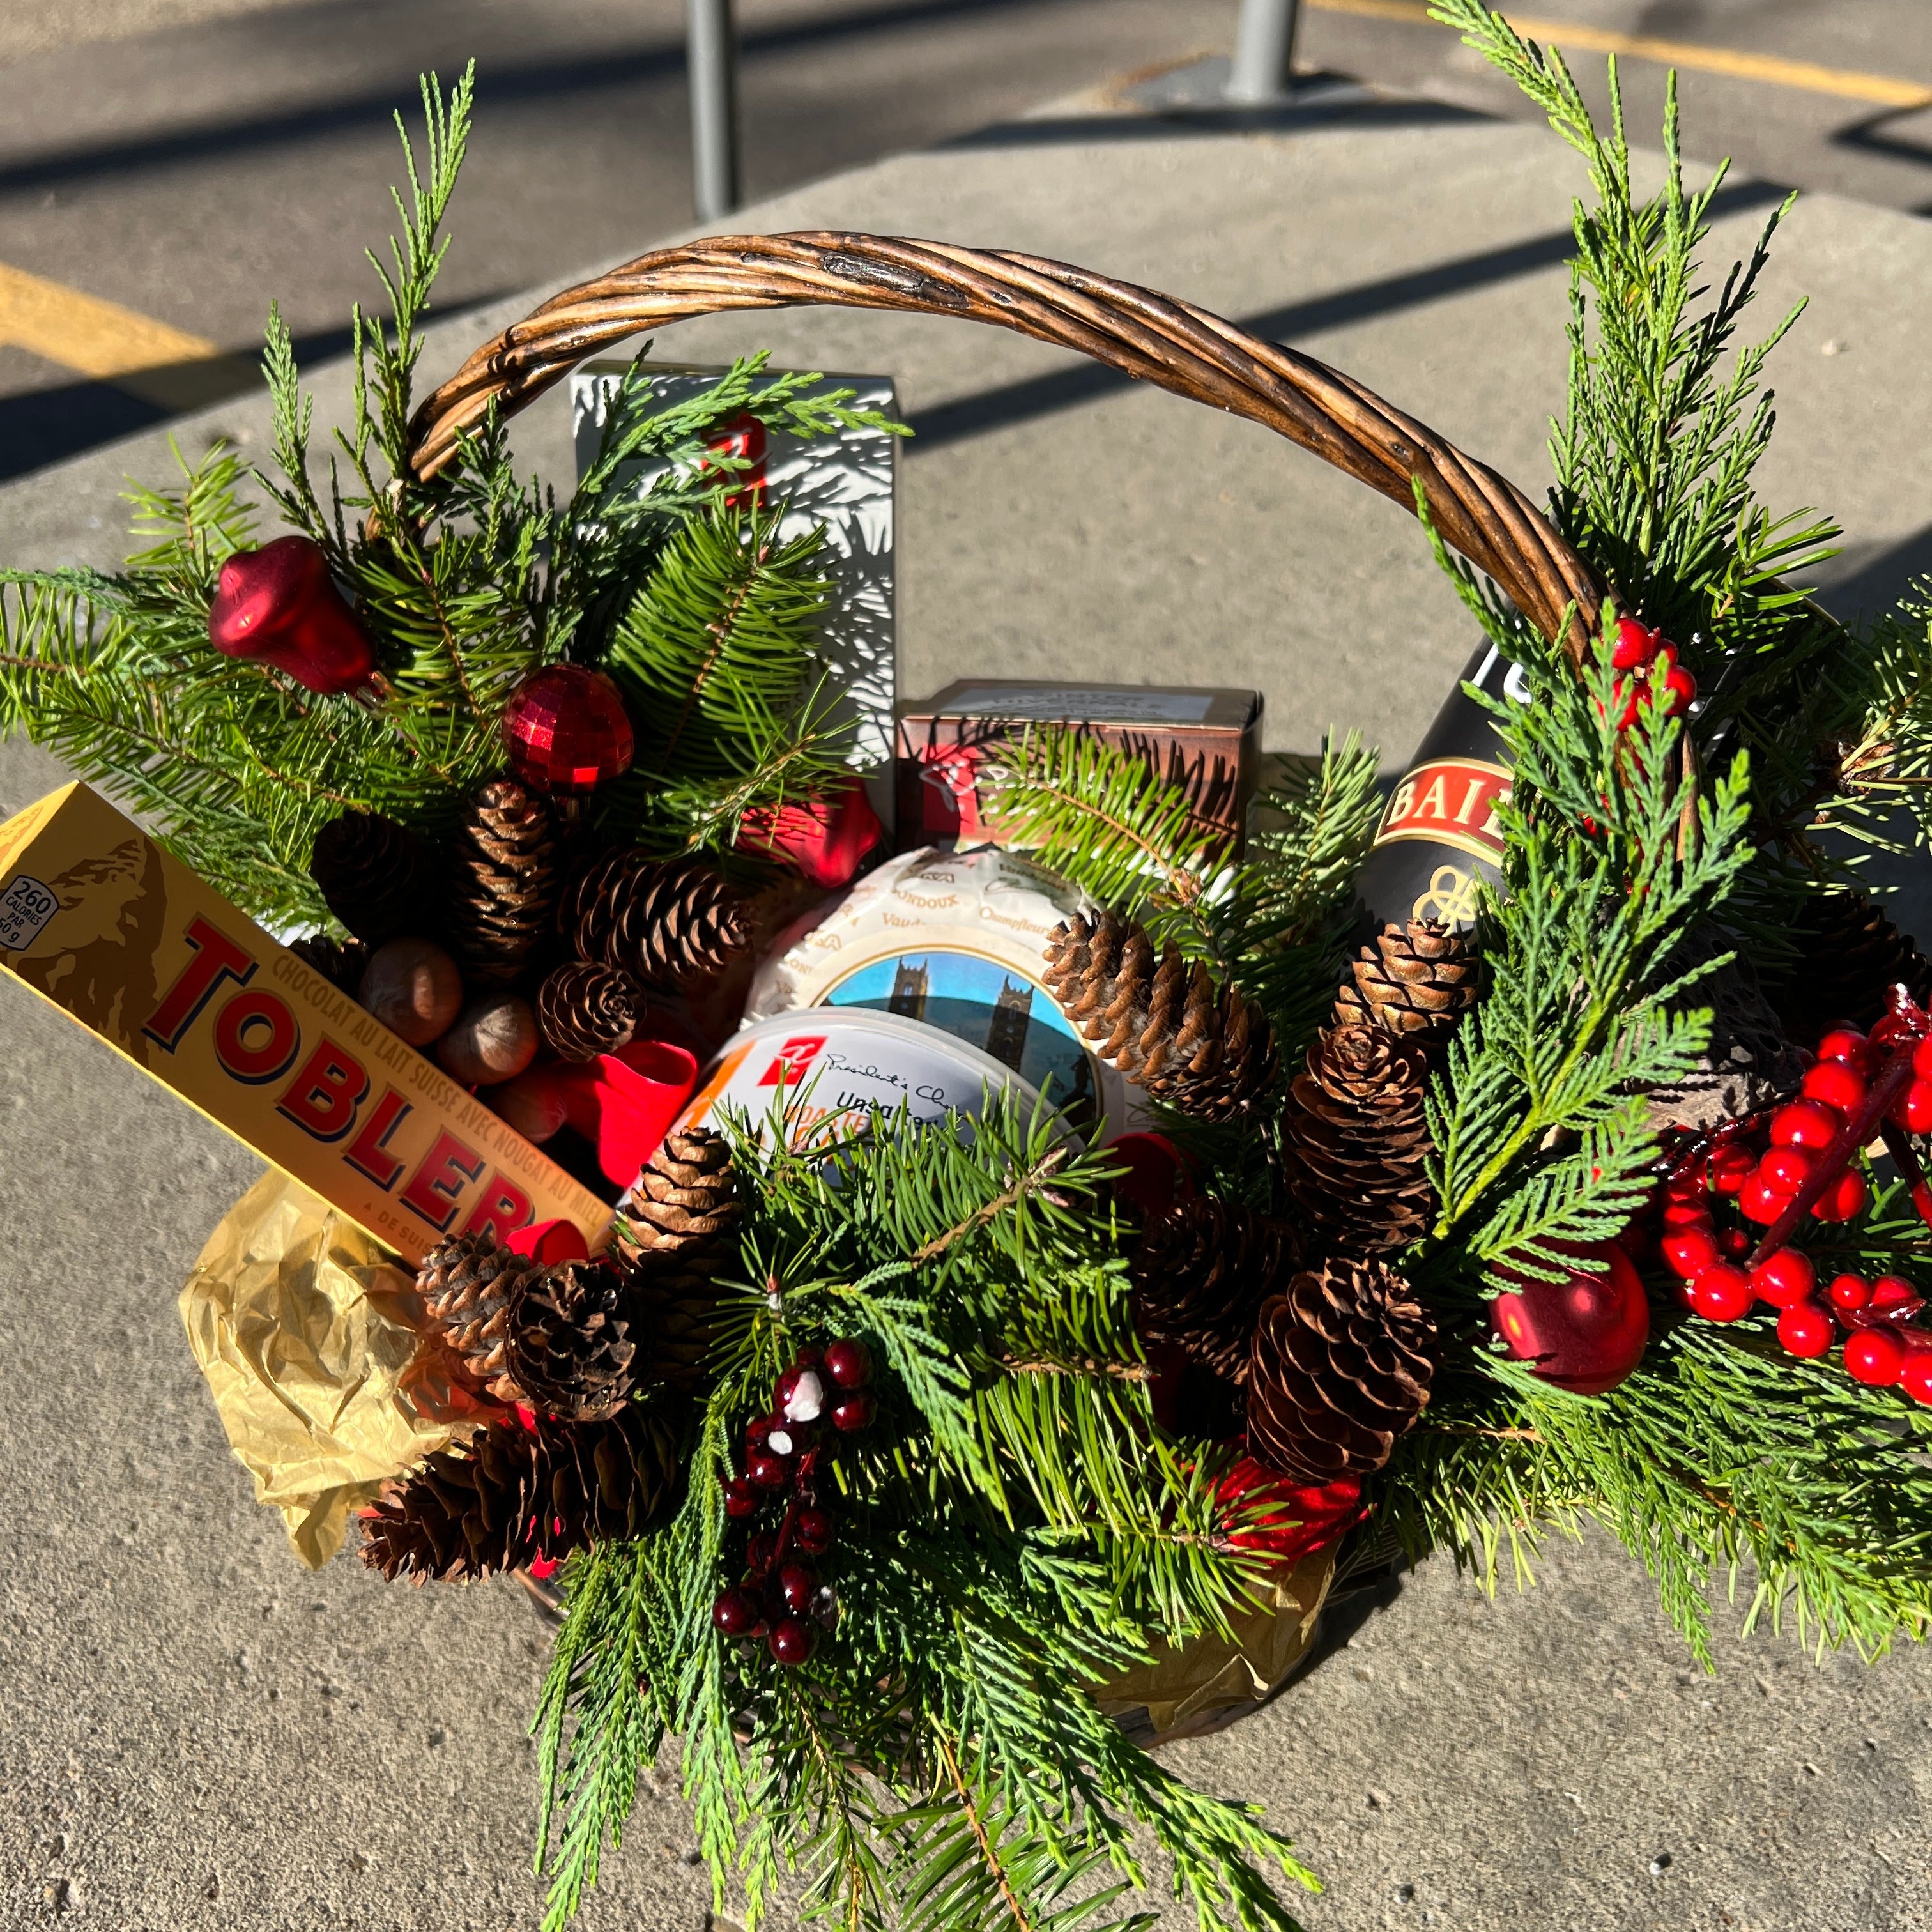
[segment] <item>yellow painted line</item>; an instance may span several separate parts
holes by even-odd
[[[1899,109],[1932,106],[1932,88],[1924,84],[1771,56],[1636,35],[1563,22],[1510,14],[1506,16],[1519,34],[1567,49],[1617,54],[1685,70],[1707,72]],[[1316,10],[1438,26],[1420,0],[1307,0]]]
[[[188,409],[228,394],[254,378],[246,364],[224,353],[217,344],[111,302],[0,262],[0,343],[19,347],[70,370],[115,386],[170,410]]]

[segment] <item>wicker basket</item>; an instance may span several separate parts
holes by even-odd
[[[715,313],[824,304],[982,321],[1078,351],[1128,376],[1264,424],[1413,512],[1418,484],[1442,538],[1498,584],[1533,625],[1579,657],[1595,629],[1606,588],[1515,485],[1344,375],[1186,302],[1049,260],[904,238],[820,232],[712,238],[655,252],[554,297],[478,350],[420,408],[411,426],[414,468],[425,481],[448,464],[494,405],[505,418],[525,407],[584,360],[634,333]],[[1307,1658],[1335,1568],[1334,1547],[1283,1576],[1271,1610],[1250,1620],[1237,1646],[1204,1640],[1101,1694],[1101,1702],[1143,1743],[1209,1730],[1267,1700]]]

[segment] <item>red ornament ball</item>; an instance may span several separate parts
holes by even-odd
[[[1616,640],[1612,650],[1612,667],[1619,671],[1646,668],[1654,661],[1664,641],[1662,629],[1646,627],[1634,617],[1625,616],[1618,620]]]
[[[502,716],[502,730],[509,761],[518,778],[540,790],[567,794],[586,792],[629,770],[634,753],[634,734],[621,697],[610,678],[586,667],[562,663],[547,667],[530,675],[513,695]]]
[[[1525,1280],[1521,1289],[1499,1294],[1491,1304],[1491,1322],[1514,1358],[1532,1363],[1538,1377],[1576,1394],[1601,1394],[1625,1378],[1641,1359],[1648,1336],[1649,1310],[1641,1281],[1626,1254],[1612,1241],[1570,1250],[1580,1259],[1601,1259],[1608,1264],[1602,1274],[1576,1274],[1560,1283]]]
[[[262,661],[319,694],[340,694],[368,684],[375,665],[371,644],[334,584],[325,554],[310,538],[292,533],[256,550],[236,551],[223,564],[208,616],[209,639],[217,650],[232,658]]]
[[[1807,1300],[1784,1308],[1780,1312],[1777,1331],[1780,1345],[1791,1354],[1804,1359],[1823,1356],[1833,1345],[1838,1332],[1829,1314],[1816,1302]]]
[[[1888,1387],[1899,1382],[1906,1357],[1904,1345],[1894,1334],[1886,1328],[1858,1330],[1846,1340],[1844,1349],[1844,1366],[1853,1379],[1870,1387]]]
[[[817,1633],[814,1625],[802,1616],[790,1613],[781,1618],[773,1628],[768,1640],[772,1655],[777,1662],[788,1667],[796,1667],[807,1661],[816,1646]]]

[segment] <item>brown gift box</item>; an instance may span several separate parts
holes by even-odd
[[[1198,820],[1227,832],[1238,850],[1258,760],[1262,694],[1250,690],[969,678],[957,680],[930,698],[899,706],[896,750],[897,836],[901,850],[950,838],[966,844],[1001,838],[982,809],[978,768],[998,747],[1034,724],[1069,724],[1154,762],[1168,778],[1189,793]]]

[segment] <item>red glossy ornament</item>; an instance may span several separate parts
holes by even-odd
[[[1816,1053],[1820,1061],[1841,1061],[1862,1076],[1868,1076],[1870,1070],[1870,1051],[1868,1036],[1850,1028],[1838,1028],[1827,1033],[1819,1043]]]
[[[735,1479],[724,1484],[724,1505],[728,1518],[742,1520],[756,1514],[761,1504],[761,1500],[754,1486],[743,1479]]]
[[[1719,1193],[1733,1196],[1740,1192],[1755,1167],[1755,1159],[1750,1150],[1739,1142],[1730,1142],[1719,1147],[1712,1154],[1710,1163],[1713,1181]]]
[[[778,1559],[780,1538],[778,1532],[767,1530],[758,1532],[748,1539],[746,1552],[747,1568],[754,1578],[766,1576]]]
[[[1859,1330],[1847,1338],[1844,1351],[1845,1369],[1853,1379],[1870,1387],[1888,1387],[1899,1382],[1907,1354],[1904,1346],[1897,1336],[1885,1328]]]
[[[848,1396],[832,1407],[830,1417],[833,1426],[842,1433],[853,1433],[866,1428],[873,1420],[876,1412],[876,1402],[870,1393],[861,1392]]]
[[[319,694],[340,694],[368,683],[375,664],[371,644],[333,582],[325,552],[308,537],[290,534],[256,550],[235,552],[223,564],[208,616],[209,638],[215,649],[229,657],[262,661]]]
[[[1773,1118],[1769,1136],[1773,1145],[1795,1145],[1816,1150],[1828,1147],[1840,1130],[1843,1121],[1837,1110],[1814,1100],[1796,1100],[1780,1108]]]
[[[1754,1172],[1746,1182],[1738,1196],[1738,1210],[1750,1221],[1768,1226],[1777,1220],[1792,1197],[1790,1192],[1781,1191],[1769,1184],[1761,1170]]]
[[[1602,1274],[1577,1273],[1561,1283],[1526,1280],[1520,1289],[1499,1294],[1490,1304],[1491,1322],[1514,1358],[1532,1363],[1538,1377],[1580,1394],[1600,1394],[1623,1381],[1640,1360],[1648,1335],[1649,1311],[1640,1279],[1623,1250],[1611,1241],[1568,1250],[1580,1259],[1602,1259],[1608,1264]]]
[[[1664,639],[1660,628],[1648,628],[1635,618],[1627,616],[1619,619],[1612,659],[1614,669],[1627,671],[1646,668],[1656,657]]]
[[[1800,1090],[1802,1094],[1849,1114],[1865,1099],[1868,1083],[1855,1069],[1840,1060],[1821,1060],[1804,1075]]]
[[[1896,1124],[1916,1135],[1932,1132],[1932,1080],[1916,1076],[1890,1109],[1890,1118]],[[1916,1070],[1916,1057],[1915,1054],[1915,1074]]]
[[[1708,1320],[1726,1323],[1738,1320],[1748,1312],[1756,1298],[1749,1280],[1742,1270],[1720,1261],[1701,1271],[1690,1283],[1689,1299],[1694,1310]]]
[[[866,856],[881,843],[884,832],[861,779],[856,775],[836,783],[822,800],[746,814],[737,842],[740,849],[764,854],[790,864],[814,885],[831,890],[850,883]]]
[[[1787,1247],[1776,1250],[1750,1273],[1750,1284],[1758,1297],[1779,1309],[1789,1309],[1808,1300],[1816,1290],[1816,1270],[1808,1256],[1796,1248]]]
[[[826,1373],[838,1388],[849,1391],[864,1388],[872,1379],[873,1365],[870,1351],[862,1340],[853,1337],[833,1341],[825,1350],[824,1364]]]
[[[788,1610],[802,1613],[809,1609],[819,1585],[815,1574],[806,1564],[790,1562],[778,1568],[776,1580],[780,1594]]]
[[[502,716],[502,731],[508,760],[518,778],[541,790],[568,794],[587,791],[628,770],[634,753],[634,734],[618,691],[609,678],[586,667],[561,663],[542,668],[527,678],[511,698]]]
[[[1932,1406],[1932,1348],[1909,1348],[1900,1371],[1899,1384],[1903,1392],[1921,1405]]]
[[[1689,1281],[1720,1260],[1720,1252],[1708,1218],[1702,1226],[1679,1228],[1665,1235],[1660,1245],[1665,1262],[1679,1277]]]
[[[722,1592],[714,1603],[712,1618],[715,1628],[723,1634],[734,1636],[751,1634],[764,1620],[763,1613],[755,1598],[746,1589],[734,1587]]]
[[[1811,1205],[1810,1214],[1822,1222],[1844,1222],[1852,1219],[1864,1210],[1870,1200],[1870,1191],[1863,1176],[1854,1169],[1848,1169]]]
[[[808,1556],[821,1556],[832,1547],[835,1533],[832,1520],[823,1509],[809,1507],[797,1510],[792,1520],[793,1539],[797,1548]]]
[[[1787,1352],[1802,1358],[1815,1358],[1827,1353],[1835,1341],[1837,1330],[1829,1315],[1816,1302],[1806,1300],[1785,1308],[1780,1312],[1777,1330],[1779,1341]]]
[[[1828,1288],[1827,1296],[1833,1307],[1848,1313],[1865,1307],[1870,1298],[1870,1289],[1863,1279],[1854,1274],[1844,1273],[1834,1278]]]
[[[817,1632],[812,1624],[800,1616],[792,1614],[784,1616],[772,1629],[769,1641],[771,1654],[777,1662],[788,1667],[796,1667],[807,1661],[816,1646]]]

